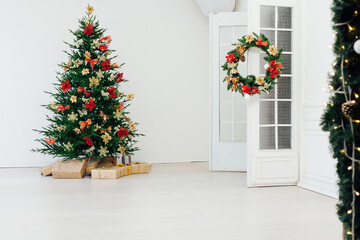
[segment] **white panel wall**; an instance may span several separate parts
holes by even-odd
[[[65,60],[65,54],[61,51],[67,48],[62,41],[72,41],[71,35],[66,29],[77,29],[77,19],[83,16],[88,2],[93,5],[102,27],[106,28],[113,39],[111,47],[117,50],[118,61],[127,63],[124,68],[124,76],[131,81],[124,85],[124,92],[135,92],[135,99],[131,108],[133,119],[141,123],[139,130],[147,136],[140,139],[139,146],[142,150],[136,154],[135,160],[154,162],[172,162],[207,161],[209,150],[209,86],[208,75],[209,69],[208,18],[204,17],[194,0],[142,0],[120,1],[113,0],[91,1],[78,1],[70,0],[54,1],[38,0],[24,1],[1,1],[0,16],[0,26],[2,33],[0,44],[2,48],[0,60],[1,72],[0,103],[0,167],[9,166],[39,166],[53,161],[52,157],[32,153],[29,149],[38,146],[33,140],[39,136],[30,129],[47,125],[45,118],[46,111],[39,105],[48,103],[50,98],[43,90],[53,90],[52,84],[55,80],[55,71],[59,70],[57,64]]]
[[[301,1],[302,5],[302,61],[302,107],[301,128],[300,167],[301,169],[299,186],[331,196],[337,197],[336,172],[336,160],[331,157],[328,140],[328,134],[321,131],[319,124],[321,115],[323,113],[324,105],[327,101],[329,94],[323,91],[322,88],[327,88],[328,83],[328,73],[332,71],[332,63],[334,57],[329,47],[333,42],[333,36],[330,6],[332,1],[330,0],[322,0],[314,1],[307,0]]]

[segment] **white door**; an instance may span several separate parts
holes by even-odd
[[[223,82],[226,73],[221,69],[221,65],[225,64],[227,52],[228,52],[236,47],[231,45],[247,33],[247,14],[238,12],[236,13],[220,13],[210,14],[210,32],[211,86],[211,135],[210,170],[217,171],[246,171],[247,159],[247,140],[246,136],[247,122],[247,109],[245,99],[238,93],[235,94],[227,90],[227,84]],[[247,63],[240,63],[238,69],[243,75],[247,75]]]
[[[285,68],[274,89],[269,95],[263,94],[261,96],[251,97],[248,103],[248,171],[247,178],[248,186],[296,185],[298,181],[298,177],[299,165],[298,161],[299,111],[299,80],[296,66],[298,66],[298,50],[296,46],[299,46],[297,31],[297,8],[298,1],[282,0],[254,0],[248,2],[249,20],[249,31],[264,33],[269,39],[270,43],[276,45],[278,49],[283,48],[283,52],[282,57],[284,60],[283,64]],[[266,62],[263,60],[264,54],[258,51],[250,51],[249,70],[255,75],[265,76],[265,71],[264,66]]]

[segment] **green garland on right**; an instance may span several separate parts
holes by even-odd
[[[354,44],[360,37],[360,0],[334,0],[332,7],[335,37],[335,41],[333,49],[336,58],[333,64],[334,73],[330,74],[329,88],[332,93],[328,103],[322,116],[321,122],[322,130],[330,132],[329,139],[333,153],[333,157],[337,159],[337,172],[339,179],[338,183],[339,187],[339,199],[337,212],[340,220],[344,223],[344,239],[349,240],[360,239],[360,171],[358,162],[350,159],[360,159],[360,116],[359,111],[360,105],[359,101],[360,81],[360,55],[354,51]]]

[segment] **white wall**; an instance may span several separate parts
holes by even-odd
[[[131,81],[124,85],[124,91],[135,93],[135,99],[131,108],[132,118],[141,123],[139,130],[147,136],[139,139],[140,150],[136,155],[135,160],[154,162],[172,162],[207,161],[209,150],[209,85],[208,76],[209,58],[208,18],[204,17],[194,0],[136,0],[126,1],[104,0],[102,1],[89,1],[95,8],[95,13],[100,21],[101,26],[108,29],[107,34],[111,35],[113,39],[111,47],[117,51],[119,62],[126,62],[123,75]],[[66,29],[77,29],[77,19],[83,16],[88,2],[71,0],[53,1],[40,0],[24,1],[2,1],[0,11],[0,27],[3,34],[0,40],[2,48],[0,60],[1,72],[0,103],[0,125],[1,129],[0,142],[0,167],[9,166],[39,166],[53,161],[53,157],[31,153],[30,149],[38,146],[33,140],[39,136],[30,129],[48,125],[45,116],[47,111],[39,106],[50,101],[44,90],[53,91],[52,85],[55,81],[55,71],[59,70],[57,64],[67,59],[62,50],[67,49],[63,41],[72,41],[72,36]]]
[[[337,186],[336,182],[337,178],[335,165],[337,161],[331,157],[328,140],[328,133],[322,132],[319,125],[321,114],[323,113],[324,105],[328,99],[329,93],[323,91],[322,88],[327,88],[328,82],[328,73],[332,72],[332,64],[334,57],[329,47],[334,41],[333,36],[330,6],[332,1],[330,0],[320,0],[316,1],[306,0],[302,2],[302,30],[301,34],[302,38],[302,87],[301,131],[300,164],[300,179],[299,186],[307,188],[333,197],[337,197]]]

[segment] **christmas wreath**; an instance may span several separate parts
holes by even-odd
[[[273,89],[273,85],[276,84],[276,79],[279,78],[284,68],[282,64],[283,60],[280,57],[282,52],[282,48],[278,51],[276,46],[270,45],[267,37],[263,34],[257,35],[254,33],[243,36],[241,39],[238,39],[239,43],[232,45],[237,46],[234,50],[230,51],[226,57],[226,63],[222,67],[224,71],[227,71],[227,75],[224,80],[227,82],[227,89],[232,91],[239,92],[244,96],[244,94],[254,95],[263,92],[269,93],[269,91]],[[265,77],[258,77],[251,75],[244,77],[238,72],[237,68],[239,60],[243,62],[245,61],[245,52],[252,47],[258,48],[266,53],[264,60],[268,63],[265,65],[266,73]]]

